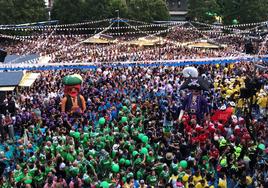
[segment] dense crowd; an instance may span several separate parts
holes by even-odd
[[[165,41],[160,44],[156,44],[152,46],[141,46],[128,44],[129,37],[121,37],[117,38],[118,42],[110,44],[92,44],[82,43],[86,40],[86,36],[70,36],[46,35],[42,37],[34,39],[30,41],[1,43],[1,48],[5,49],[10,54],[16,54],[20,55],[31,54],[37,54],[41,56],[47,56],[51,58],[50,62],[54,63],[67,62],[94,62],[137,61],[169,60],[191,59],[209,57],[214,57],[239,56],[245,52],[245,42],[244,37],[238,35],[230,36],[225,35],[220,36],[215,33],[201,33],[194,29],[185,29],[178,27],[169,32],[165,37],[164,35]],[[217,49],[199,48],[190,48],[186,46],[182,46],[184,43],[196,41],[201,39],[206,39],[217,45],[226,45],[226,47]],[[266,54],[267,49],[267,45],[262,45],[265,47],[260,54]],[[257,53],[258,51],[257,45],[255,49]]]
[[[204,65],[198,67],[199,72],[211,85],[210,90],[199,93],[206,99],[207,114],[201,119],[195,119],[186,112],[180,121],[179,115],[190,90],[179,90],[184,80],[182,73],[183,67],[167,67],[145,68],[138,67],[120,68],[102,67],[96,70],[72,70],[42,71],[40,77],[31,88],[20,88],[17,94],[7,96],[5,102],[14,101],[17,109],[15,113],[4,113],[1,119],[1,146],[0,161],[4,163],[6,167],[0,181],[0,187],[43,187],[47,188],[70,187],[101,187],[105,188],[112,187],[120,188],[147,187],[199,188],[214,187],[226,188],[233,187],[268,187],[268,149],[267,109],[268,105],[267,88],[267,78],[265,72],[256,70],[253,63],[242,62],[228,65]],[[63,95],[62,79],[66,74],[77,73],[81,75],[84,80],[81,93],[85,98],[87,103],[87,109],[83,114],[69,115],[60,111],[60,102]],[[253,97],[252,116],[248,119],[249,100],[241,98],[241,88],[245,87],[248,80],[254,75],[259,80],[262,86]],[[14,125],[15,136],[8,134],[8,128],[10,124]],[[225,120],[218,120],[215,115],[229,113]]]

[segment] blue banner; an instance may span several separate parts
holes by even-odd
[[[135,62],[125,63],[126,62],[118,63],[102,63],[104,64],[99,63],[99,65],[87,65],[86,63],[82,64],[78,65],[80,64],[64,65],[65,64],[57,65],[50,64],[48,65],[42,65],[38,64],[34,65],[28,65],[30,66],[25,65],[25,67],[20,66],[16,67],[0,67],[0,70],[18,71],[25,70],[52,70],[73,69],[96,69],[100,67],[122,68],[131,67],[157,67],[161,66],[172,67],[184,66],[199,65],[207,65],[226,64],[237,63],[243,61],[252,62],[252,63],[261,61],[264,62],[268,62],[268,57],[259,58],[255,57],[250,57],[246,58],[236,59],[231,59],[211,60],[211,59],[200,61],[185,61],[181,62],[171,61],[161,61],[146,63],[139,62]]]

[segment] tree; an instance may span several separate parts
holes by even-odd
[[[164,20],[169,20],[170,18],[169,11],[166,3],[162,0],[152,0],[154,1],[149,1],[151,2],[150,5],[150,13],[153,20],[159,20],[157,21]]]
[[[109,17],[113,17],[117,16],[116,11],[117,10],[119,10],[120,15],[119,16],[123,18],[126,18],[128,15],[128,9],[127,5],[126,0],[109,0],[109,13],[110,13]]]
[[[54,3],[52,10],[52,19],[55,19],[60,21],[60,23],[72,23],[81,21],[85,13],[83,8],[85,4],[85,1],[83,0],[55,0]]]
[[[43,0],[0,0],[0,24],[12,24],[19,23],[32,22],[43,21],[47,19],[47,14],[45,4]]]
[[[213,23],[215,20],[215,15],[218,15],[220,11],[220,7],[216,0],[189,0],[188,3],[188,17],[192,20],[197,20],[203,22]]]
[[[162,0],[129,0],[128,2],[129,16],[130,18],[138,20],[150,22],[154,20],[168,20],[169,18],[169,14],[166,3]]]
[[[232,24],[233,20],[238,20],[239,23],[248,23],[264,21],[268,20],[268,1],[266,0],[210,0],[188,0],[188,9],[189,7],[188,15],[191,20],[197,19],[199,21],[206,22],[210,23],[214,21],[214,17],[212,15],[216,14],[222,16],[224,24]],[[205,14],[209,12],[211,14]]]
[[[97,20],[107,18],[111,15],[109,8],[109,1],[111,0],[85,0],[85,11],[84,9],[85,16],[84,16],[86,20]]]
[[[227,0],[223,2],[224,23],[227,24],[231,24],[232,20],[236,19],[241,23],[248,23],[266,21],[268,18],[268,10],[267,12],[268,6],[268,1],[266,0],[253,0],[255,1],[249,0],[243,0],[245,1],[237,0]]]

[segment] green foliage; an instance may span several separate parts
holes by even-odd
[[[127,0],[110,0],[109,3],[109,13],[110,13],[109,17],[117,17],[117,15],[116,11],[119,10],[120,15],[118,16],[125,18],[128,16],[128,7],[126,1]]]
[[[188,15],[191,20],[199,20],[197,21],[212,23],[216,21],[214,16],[211,15],[217,14],[219,14],[220,10],[220,6],[218,4],[216,0],[189,0],[188,3]]]
[[[21,23],[32,22],[43,21],[47,19],[47,12],[45,6],[44,0],[0,0],[0,24],[10,24]]]
[[[196,20],[209,23],[215,22],[215,18],[213,16],[209,16],[206,12],[212,12],[217,14],[223,17],[223,24],[234,24],[233,20],[237,20],[240,23],[248,23],[264,21],[268,19],[268,0],[230,0],[189,0],[188,3],[189,12],[188,15],[191,20]]]
[[[52,18],[55,19],[60,20],[61,23],[70,23],[87,20],[94,20],[114,17],[118,17],[117,16],[116,10],[119,10],[120,17],[125,18],[131,18],[137,20],[145,21],[162,20],[169,20],[169,13],[166,5],[164,0],[55,0],[52,13]]]
[[[268,18],[268,10],[267,12],[268,6],[268,1],[266,0],[253,0],[255,1],[249,0],[240,1],[238,0],[233,1],[235,2],[232,8],[234,11],[229,14],[230,15],[226,14],[225,17],[225,22],[229,23],[231,18],[231,20],[236,19],[240,22],[238,23],[250,23],[255,22],[266,21]]]
[[[85,1],[81,0],[55,0],[54,3],[52,11],[52,19],[56,19],[61,21],[59,22],[68,23],[72,23],[80,21],[83,16],[85,10],[84,9],[85,5]]]

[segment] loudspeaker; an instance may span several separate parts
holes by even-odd
[[[245,50],[246,54],[254,54],[254,49],[253,45],[251,41],[247,41],[245,44]]]
[[[246,99],[251,97],[252,96],[250,90],[247,88],[241,88],[240,91],[240,98],[246,98]]]
[[[4,91],[0,91],[0,103],[3,103],[6,97],[6,95]]]
[[[7,55],[7,52],[1,49],[0,50],[0,62],[4,62],[5,59]]]
[[[4,162],[0,161],[0,176],[2,176],[5,170],[6,166],[6,164]]]
[[[250,78],[252,79],[247,78],[245,81],[245,88],[241,88],[240,91],[240,98],[249,98],[256,94],[258,90],[260,90],[262,88],[263,84],[260,79],[254,78]]]

